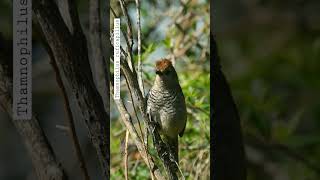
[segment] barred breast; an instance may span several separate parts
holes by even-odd
[[[161,132],[166,135],[171,137],[175,137],[184,130],[185,125],[186,121],[186,109],[184,97],[182,90],[178,91],[168,90],[163,90],[165,89],[160,90],[153,88],[149,92],[148,100],[147,102],[148,108],[152,116],[159,123],[161,127]]]

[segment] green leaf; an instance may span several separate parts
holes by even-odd
[[[170,49],[171,45],[171,38],[168,37],[162,41],[163,45],[168,49]]]

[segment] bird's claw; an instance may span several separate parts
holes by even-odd
[[[163,156],[167,155],[167,152],[165,152],[160,156],[165,157]]]

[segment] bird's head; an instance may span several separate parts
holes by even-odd
[[[156,76],[155,83],[156,83],[161,86],[168,87],[166,88],[174,87],[178,85],[179,87],[179,83],[177,74],[174,67],[173,66],[171,61],[167,59],[162,59],[157,61],[156,60],[156,65],[155,70]]]

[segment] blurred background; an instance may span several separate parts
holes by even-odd
[[[213,31],[216,36],[219,54],[224,72],[228,80],[239,111],[242,123],[248,166],[248,180],[315,180],[320,179],[319,163],[320,157],[320,61],[320,0],[239,0],[235,1],[227,0],[215,0],[211,8],[214,14],[212,21]]]

